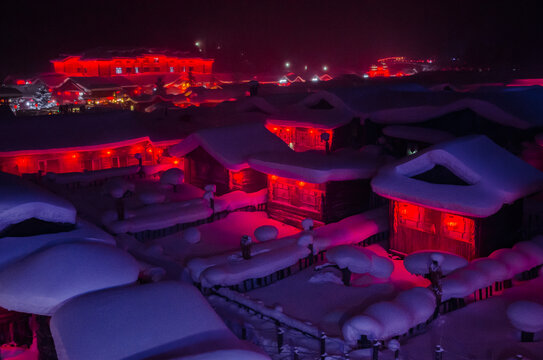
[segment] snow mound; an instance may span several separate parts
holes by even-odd
[[[469,263],[468,268],[476,269],[484,273],[488,277],[494,278],[494,281],[503,281],[511,278],[515,275],[510,272],[508,267],[504,264],[496,259],[488,258],[481,258],[473,260]]]
[[[59,245],[31,255],[18,262],[6,267],[0,274],[0,306],[10,310],[43,315],[50,315],[65,301],[75,296],[97,290],[133,283],[138,279],[139,267],[136,261],[127,253],[114,247],[102,244],[80,243]]]
[[[413,320],[407,309],[392,300],[391,302],[379,302],[371,305],[365,310],[365,314],[374,318],[383,325],[383,331],[380,335],[382,339],[384,339],[408,332],[409,328],[412,326]]]
[[[368,273],[379,278],[389,278],[394,268],[394,264],[388,257],[380,256],[369,249],[351,245],[341,245],[328,250],[326,256],[329,262],[336,264],[341,268],[347,268],[354,273],[364,274]]]
[[[138,195],[139,200],[144,204],[147,205],[153,204],[162,203],[165,201],[166,195],[158,192],[147,191],[149,192],[143,192]]]
[[[195,244],[201,241],[201,233],[199,229],[195,227],[192,227],[185,230],[182,235],[183,240],[190,244]]]
[[[428,274],[430,265],[433,257],[440,263],[442,274],[446,275],[457,269],[467,265],[468,261],[462,257],[448,252],[423,250],[411,253],[405,257],[404,262],[405,267],[411,274],[420,275]],[[441,263],[435,256],[442,258]]]
[[[179,185],[183,183],[184,177],[184,171],[178,168],[170,168],[162,173],[160,177],[160,182],[163,184],[175,185]]]
[[[374,340],[381,339],[384,331],[383,326],[379,321],[374,318],[370,316],[364,315],[359,315],[349,319],[343,326],[342,329],[343,336],[346,342],[350,344],[356,344],[359,339],[360,339],[361,335],[365,335],[370,340]]]
[[[115,288],[84,295],[71,300],[60,308],[51,319],[51,330],[59,360],[75,359],[82,360],[147,359],[151,358],[172,359],[187,359],[264,360],[269,358],[238,339],[231,333],[200,293],[192,286],[174,282],[161,282],[143,285]]]
[[[49,222],[74,224],[76,221],[76,211],[73,205],[69,202],[17,176],[0,172],[0,232],[11,225],[33,218]]]
[[[118,177],[117,178],[113,178],[107,181],[104,185],[103,189],[103,193],[107,194],[114,198],[122,198],[127,191],[133,192],[135,191],[135,187],[134,183],[128,181],[122,178]]]
[[[514,245],[512,249],[521,253],[526,256],[530,258],[530,263],[536,266],[543,264],[543,246],[538,245],[535,241],[523,241]]]
[[[85,241],[102,243],[114,245],[115,241],[112,236],[92,224],[82,220],[78,219],[74,230],[57,233],[40,235],[25,237],[6,237],[0,238],[0,269],[8,265],[42,249],[51,247],[59,244],[75,242],[81,242]]]
[[[428,320],[433,315],[436,305],[436,301],[434,293],[428,288],[416,287],[402,292],[396,297],[395,301],[409,311],[409,312],[413,318],[413,323],[416,324],[422,323]]]
[[[518,301],[511,304],[507,309],[507,316],[514,327],[522,331],[534,333],[543,330],[543,305],[530,301]]]
[[[275,226],[271,225],[263,225],[254,230],[254,234],[255,238],[260,242],[263,242],[273,240],[277,238],[278,234],[278,230]]]
[[[426,321],[431,317],[435,310],[435,298],[432,292],[425,288],[414,288],[401,293],[392,301],[387,301],[375,303],[371,305],[360,315],[355,316],[346,321],[342,328],[343,337],[350,344],[356,344],[357,340],[364,334],[370,340],[382,340],[401,335],[408,332],[410,328]]]
[[[340,275],[333,271],[323,271],[315,274],[311,276],[311,277],[308,281],[311,283],[317,283],[315,284],[324,283],[334,283],[339,285],[343,285],[343,282]]]
[[[504,248],[493,251],[488,257],[492,259],[495,259],[501,262],[506,266],[507,266],[511,274],[515,275],[523,272],[530,269],[535,266],[533,259],[527,255],[522,252],[518,251],[508,248]]]

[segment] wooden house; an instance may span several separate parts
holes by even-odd
[[[267,176],[250,168],[248,162],[250,156],[259,152],[291,152],[289,148],[279,139],[271,133],[260,123],[246,123],[202,130],[192,134],[169,150],[171,155],[184,158],[185,183],[186,182],[203,189],[208,184],[215,184],[217,196],[231,191],[240,190],[248,193],[257,191],[266,187]]]
[[[282,222],[300,227],[302,219],[311,218],[318,225],[334,222],[369,209],[372,203],[372,193],[370,185],[370,179],[377,171],[383,160],[381,156],[354,150],[341,150],[330,154],[325,154],[317,152],[261,153],[254,155],[249,161],[251,168],[267,175],[268,179],[268,198],[267,209],[269,216]]]
[[[325,150],[327,145],[331,151],[345,147],[360,146],[362,137],[362,127],[358,115],[344,104],[339,98],[328,92],[322,91],[306,98],[300,103],[286,107],[276,114],[272,114],[267,118],[266,127],[296,151],[319,150]],[[322,134],[329,138],[327,142]]]
[[[179,142],[184,135],[177,127],[177,121],[164,120],[157,123],[154,115],[116,111],[79,114],[65,114],[52,117],[40,116],[16,117],[17,121],[8,118],[0,122],[0,132],[5,135],[0,145],[0,171],[18,175],[25,173],[50,172],[60,173],[98,170],[138,165],[139,161],[134,155],[140,153],[143,165],[153,165],[164,159],[169,147]],[[182,159],[172,159],[172,161],[182,161]]]
[[[419,250],[440,250],[452,252],[468,259],[489,255],[493,250],[510,246],[519,239],[523,215],[522,199],[543,189],[543,174],[539,171],[499,146],[486,137],[480,135],[460,138],[431,147],[394,164],[383,167],[372,181],[373,192],[390,200],[390,249],[401,254],[407,254]]]

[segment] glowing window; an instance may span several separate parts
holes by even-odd
[[[397,202],[395,208],[397,223],[404,226],[409,228],[426,232],[434,233],[436,232],[435,227],[432,223],[431,216],[431,211],[428,211],[422,207],[415,205],[401,202]]]
[[[174,67],[172,66],[171,65],[169,69],[171,70],[169,71],[173,73],[174,71]]]
[[[122,67],[116,67],[115,69],[115,73],[118,74],[122,74]]]
[[[134,70],[135,73],[139,73],[139,67],[135,67]]]
[[[474,220],[464,217],[456,215],[448,214],[444,213],[442,216],[442,232],[444,236],[457,240],[466,242],[474,244],[474,235],[475,225]]]

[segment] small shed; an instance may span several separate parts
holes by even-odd
[[[215,184],[217,196],[236,190],[241,190],[248,193],[255,192],[266,187],[266,175],[254,170],[249,167],[248,160],[251,155],[261,152],[283,153],[292,151],[283,142],[271,133],[260,123],[245,123],[202,130],[192,134],[178,144],[172,147],[169,152],[172,156],[184,157],[185,181],[202,189],[209,184]]]
[[[488,255],[495,249],[510,246],[519,239],[523,208],[522,199],[543,189],[543,174],[539,171],[499,146],[485,136],[473,135],[436,145],[388,166],[383,167],[372,181],[372,188],[375,193],[391,200],[390,205],[390,249],[396,252],[406,254],[420,250],[439,250],[448,251],[469,259]]]
[[[315,151],[283,153],[260,153],[253,156],[249,161],[250,167],[268,176],[268,200],[267,207],[269,216],[282,222],[296,226],[301,228],[301,221],[306,218],[312,218],[317,225],[338,221],[348,216],[359,213],[370,208],[372,203],[372,193],[370,185],[370,180],[384,160],[382,156],[366,151],[349,150],[345,149],[327,155]]]

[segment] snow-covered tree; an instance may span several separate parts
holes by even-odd
[[[37,109],[46,109],[54,107],[55,103],[51,100],[51,93],[46,86],[43,85],[38,87],[33,97],[35,102],[37,105]]]

